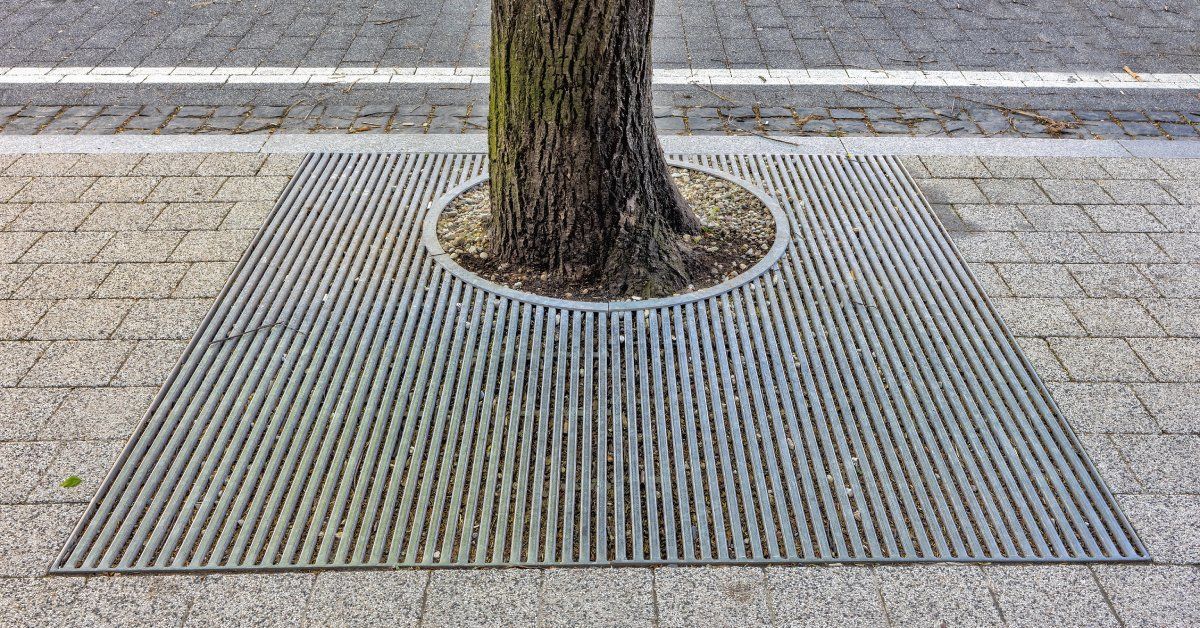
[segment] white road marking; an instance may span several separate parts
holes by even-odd
[[[830,85],[861,86],[961,87],[1139,90],[1143,89],[1200,90],[1200,74],[1172,73],[1080,72],[935,71],[837,69],[662,69],[654,71],[655,85],[752,86],[807,86]],[[489,69],[482,67],[375,67],[359,66],[337,67],[149,67],[68,66],[64,67],[0,67],[0,84],[172,84],[177,85],[366,84],[487,84]]]

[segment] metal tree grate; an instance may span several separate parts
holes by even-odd
[[[485,171],[485,158],[474,154],[317,154],[305,161],[51,569],[54,573],[338,567],[942,561],[1081,561],[1145,559],[1146,552],[1051,399],[899,163],[887,157],[682,156],[757,184],[777,200],[791,228],[782,256],[765,274],[719,294],[669,305],[621,309],[558,307],[493,292],[458,277],[421,244],[422,222],[436,198]]]

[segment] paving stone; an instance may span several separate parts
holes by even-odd
[[[31,177],[9,177],[0,177],[0,202],[7,202],[14,198],[32,179]]]
[[[268,155],[257,173],[261,175],[292,176],[297,172],[302,161],[303,157],[299,155],[295,155],[279,153],[273,153]]]
[[[132,232],[118,232],[109,243],[97,256],[97,261],[114,262],[162,262],[168,259],[188,234],[181,231],[136,231]]]
[[[1036,158],[1026,157],[981,157],[981,161],[993,177],[1000,178],[1051,178],[1051,174]]]
[[[96,199],[83,198],[84,193],[96,182],[96,177],[76,176],[63,176],[59,177],[35,177],[8,201],[15,202],[47,203],[62,202],[88,201]]]
[[[1029,361],[1038,375],[1045,381],[1064,381],[1068,379],[1067,373],[1045,339],[1028,337],[1018,337],[1016,340],[1021,351]]]
[[[116,460],[126,441],[122,439],[109,440],[91,440],[67,442],[59,444],[51,461],[44,468],[39,478],[28,494],[27,501],[38,503],[46,502],[61,503],[87,503],[96,492],[100,484]],[[79,485],[67,488],[60,485],[71,476],[79,477],[82,481]]]
[[[165,383],[167,377],[186,347],[187,341],[165,340],[142,340],[137,343],[118,373],[113,383],[118,386],[160,386]]]
[[[837,627],[882,625],[886,623],[886,616],[880,602],[880,596],[874,571],[867,567],[833,566],[799,566],[795,567],[768,567],[766,571],[770,600],[774,607],[773,625],[814,627],[819,626]]]
[[[72,165],[72,171],[77,174],[102,177],[117,177],[126,178],[143,160],[145,156],[141,154],[131,153],[97,153],[80,155],[78,160]]]
[[[953,237],[954,242],[966,261],[971,262],[1023,262],[1028,261],[1028,255],[1012,233],[992,232],[980,233],[956,233]]]
[[[1040,158],[1039,161],[1052,177],[1060,179],[1098,179],[1107,177],[1107,170],[1102,167],[1100,159],[1087,157],[1089,158]]]
[[[1116,494],[1137,493],[1145,491],[1144,487],[1110,434],[1081,433],[1077,435],[1085,451],[1107,485]]]
[[[1080,325],[1061,299],[1045,298],[996,298],[992,301],[1003,317],[1010,331],[1016,336],[1073,336],[1084,335],[1084,328]]]
[[[1154,628],[1185,627],[1200,625],[1200,568],[1189,566],[1172,567],[1155,565],[1097,565],[1092,568],[1125,626],[1132,628],[1145,626]]]
[[[57,203],[43,202],[39,200],[32,203],[14,220],[6,227],[11,231],[71,231],[80,225],[97,207],[97,203]]]
[[[621,568],[617,569],[551,569],[543,572],[538,619],[538,626],[652,626],[655,619],[655,606],[652,570],[643,568]]]
[[[63,627],[73,625],[76,613],[74,605],[79,592],[85,584],[82,578],[9,577],[0,579],[0,617],[5,617],[12,626],[50,626]]]
[[[113,234],[108,232],[53,232],[46,233],[27,249],[20,261],[26,263],[42,263],[85,262],[90,261],[109,240]]]
[[[233,207],[220,225],[220,229],[259,229],[264,223],[274,207],[274,202],[266,201],[244,201],[233,204]]]
[[[1188,435],[1156,435],[1122,434],[1113,436],[1114,441],[1147,492],[1168,493],[1200,493],[1200,476],[1195,473],[1196,460],[1200,460],[1200,436]]]
[[[1098,182],[1089,180],[1063,179],[1039,179],[1038,184],[1054,204],[1105,204],[1111,203],[1115,201]]]
[[[6,264],[15,262],[41,237],[42,233],[32,232],[19,232],[15,233],[0,233],[0,264]]]
[[[74,173],[73,167],[79,160],[79,156],[72,154],[26,154],[20,156],[4,170],[4,175],[8,177],[17,176],[64,176]]]
[[[988,204],[984,205],[954,205],[954,210],[968,230],[979,231],[1016,231],[1032,228],[1025,217],[1015,205],[1007,204]]]
[[[122,322],[115,336],[119,338],[138,339],[190,339],[195,333],[211,306],[210,299],[157,299],[142,301],[132,307]]]
[[[1030,179],[1017,179],[982,179],[976,182],[980,189],[990,202],[997,203],[1027,203],[1031,204],[1048,203],[1049,199],[1036,182]]]
[[[95,231],[131,231],[142,230],[148,227],[165,207],[165,203],[129,203],[105,202],[98,205],[87,217],[79,227],[80,230]]]
[[[172,296],[179,298],[217,297],[237,265],[232,262],[196,262],[191,265],[181,279]]]
[[[139,162],[130,174],[146,176],[185,176],[195,174],[197,169],[208,155],[201,153],[169,153],[148,155]]]
[[[306,620],[310,626],[414,626],[418,624],[422,601],[428,580],[428,572],[407,570],[394,571],[324,571],[317,574],[308,605]]]
[[[28,338],[29,333],[51,306],[52,301],[40,300],[0,300],[0,340],[16,340]]]
[[[20,299],[45,299],[84,298],[91,295],[111,270],[111,264],[89,264],[44,264],[36,268],[29,276],[13,293],[14,297]]]
[[[149,407],[157,390],[152,387],[116,387],[112,388],[83,388],[59,393],[57,408],[40,422],[39,437],[44,440],[122,439],[128,437]]]
[[[1090,217],[1079,205],[1061,204],[1041,204],[1021,205],[1020,209],[1035,231],[1061,231],[1080,232],[1093,231],[1098,228],[1092,221]]]
[[[984,195],[975,182],[970,179],[929,179],[921,181],[920,186],[930,203],[969,204],[977,204],[990,202],[988,198]]]
[[[1075,263],[1100,262],[1100,256],[1081,234],[1072,232],[1025,232],[1015,234],[1026,251],[1030,261],[1045,263]]]
[[[1055,401],[1075,430],[1079,432],[1132,433],[1158,433],[1159,427],[1141,403],[1138,397],[1128,385],[1111,383],[1057,383],[1050,386]]]
[[[258,626],[298,626],[304,621],[306,603],[313,585],[314,575],[299,573],[280,573],[276,574],[226,574],[205,576],[194,594],[194,600],[183,626],[190,627],[242,625],[251,624]]]
[[[195,230],[216,229],[221,225],[225,217],[232,208],[233,203],[189,202],[170,202],[152,223],[151,229],[176,230]]]
[[[252,153],[215,153],[206,155],[201,165],[197,169],[196,174],[200,176],[252,176],[259,173],[261,167],[267,159],[265,155]],[[284,173],[270,172],[265,175],[291,174],[291,172]]]
[[[1050,625],[1061,627],[1076,626],[1118,626],[1119,622],[1109,609],[1103,592],[1087,566],[1049,565],[991,565],[983,569],[1008,626],[1040,627]]]
[[[1124,339],[1116,338],[1050,338],[1050,345],[1065,367],[1072,380],[1092,382],[1101,381],[1147,381],[1150,375],[1146,368]]]
[[[291,178],[287,176],[255,176],[253,177],[229,177],[222,186],[214,199],[220,201],[274,201]]]
[[[225,177],[194,176],[190,177],[164,177],[149,195],[148,200],[153,201],[187,203],[209,201],[214,198],[225,182]]]
[[[115,177],[107,176],[96,179],[94,184],[84,193],[79,196],[80,200],[95,202],[140,202],[145,201],[161,180],[157,177]]]
[[[255,232],[248,230],[238,231],[190,231],[171,256],[171,261],[238,261],[253,237]]]
[[[1200,262],[1200,234],[1190,233],[1158,233],[1150,236],[1159,247],[1163,249],[1171,260],[1177,262]]]
[[[33,339],[44,340],[87,340],[104,339],[111,336],[133,305],[132,301],[112,299],[69,299],[55,303],[41,319],[28,336]]]
[[[1141,205],[1088,205],[1082,207],[1103,232],[1156,232],[1165,231],[1166,227],[1161,223]]]
[[[0,341],[0,386],[16,386],[18,382],[38,359],[50,343],[27,341]]]
[[[1115,179],[1153,179],[1166,178],[1170,175],[1152,160],[1140,158],[1107,158],[1099,161],[1099,164],[1109,176]]]
[[[997,264],[997,269],[1016,297],[1066,297],[1081,296],[1083,291],[1064,265],[1057,264]]]
[[[1174,202],[1174,198],[1157,182],[1150,180],[1101,180],[1099,185],[1119,204],[1166,204]]]
[[[1149,337],[1166,335],[1164,331],[1137,300],[1129,299],[1108,298],[1104,299],[1067,299],[1066,304],[1078,319],[1089,335],[1098,336],[1131,337]]]
[[[1159,381],[1170,382],[1193,382],[1200,381],[1200,339],[1190,338],[1146,338],[1142,339],[1131,339],[1130,344],[1142,360],[1147,364],[1154,375]]]
[[[1200,205],[1156,205],[1146,207],[1168,230],[1179,232],[1195,232],[1200,231]]]
[[[1170,261],[1166,253],[1148,236],[1142,233],[1091,233],[1083,235],[1091,246],[1100,256],[1102,261],[1110,263],[1166,262]]]
[[[991,176],[991,172],[986,168],[984,162],[977,157],[967,156],[949,156],[921,155],[920,160],[933,177],[969,177],[974,178]]]
[[[57,341],[52,343],[22,379],[22,385],[45,386],[104,386],[111,380],[135,343],[128,341],[106,340]]]
[[[1200,495],[1152,495],[1121,495],[1118,499],[1119,505],[1136,529],[1139,536],[1156,562],[1200,564],[1200,525],[1196,524],[1200,516]]]
[[[0,443],[0,504],[27,503],[27,496],[37,485],[41,476],[54,458],[59,444],[47,442],[17,442],[13,443]]]
[[[1011,296],[1011,291],[1007,285],[1000,276],[993,265],[984,263],[968,263],[969,269],[972,276],[979,284],[987,295],[993,298],[1000,297]]]
[[[193,593],[202,580],[196,576],[154,574],[150,576],[96,576],[87,578],[85,585],[76,592],[69,605],[74,620],[81,626],[131,626],[136,625],[179,626],[186,615],[193,599]]]
[[[0,388],[0,441],[28,441],[35,440],[49,418],[67,396],[67,391],[60,389],[30,388]]]
[[[56,555],[70,530],[78,520],[84,509],[84,504],[42,504],[0,505],[0,576],[40,576]]]
[[[431,571],[422,617],[422,626],[495,626],[530,625],[536,623],[538,598],[542,574],[538,571],[509,569],[505,570],[468,571],[448,570]]]
[[[1183,204],[1189,204],[1200,203],[1200,181],[1184,181],[1173,180],[1161,182],[1162,188],[1177,202]],[[16,195],[19,197],[24,191]]]
[[[991,596],[986,578],[979,567],[963,565],[880,567],[876,569],[884,603],[891,623],[899,626],[976,625],[999,625],[1003,623]]]
[[[95,298],[166,298],[181,284],[181,280],[189,270],[188,263],[119,263],[114,266],[112,271],[95,291]]]
[[[1161,428],[1167,433],[1200,433],[1200,395],[1200,384],[1142,383],[1133,386],[1139,397]]]
[[[1167,297],[1194,298],[1200,297],[1200,264],[1146,264],[1138,267],[1150,279],[1163,295]]]
[[[1161,295],[1158,290],[1137,267],[1127,264],[1069,264],[1067,268],[1088,297],[1096,298],[1115,297],[1119,298],[1126,297],[1131,298],[1154,297]]]
[[[748,567],[674,568],[664,567],[655,570],[655,587],[660,626],[740,626],[767,625],[770,621],[765,576],[761,568]]]
[[[6,264],[0,263],[0,299],[4,299],[13,298],[19,286],[27,280],[34,273],[38,266],[33,264]]]

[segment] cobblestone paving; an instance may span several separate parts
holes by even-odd
[[[973,70],[1119,69],[1126,65],[1143,72],[1200,72],[1200,47],[1193,32],[1200,15],[1196,3],[1173,0],[1026,0],[1019,2],[979,0],[660,0],[656,5],[655,65],[659,67],[838,67]],[[316,66],[363,63],[404,66],[486,66],[489,8],[487,0],[335,0],[317,3],[283,0],[250,3],[203,0],[178,3],[165,0],[98,0],[86,3],[66,3],[53,0],[3,0],[0,4],[0,65],[219,66],[295,65]]]
[[[869,107],[803,108],[722,101],[709,95],[713,103],[655,107],[657,130],[663,135],[701,135],[872,136],[1018,137],[1087,139],[1200,139],[1200,110],[1185,113],[1149,110],[1106,110],[1084,111],[1011,109],[1006,107],[940,108],[875,106]],[[400,105],[178,106],[105,105],[101,106],[0,106],[0,134],[95,135],[120,134],[154,134],[361,133],[484,133],[487,127],[486,103],[464,105]]]
[[[189,576],[50,578],[43,573],[273,202],[299,161],[298,156],[238,154],[0,156],[0,625],[369,625],[381,623],[439,625],[918,625],[1194,626],[1200,623],[1200,486],[1195,471],[1200,441],[1200,160],[977,158],[912,158],[905,161],[1063,409],[1156,560],[1144,565],[972,565],[344,572]],[[77,487],[60,486],[71,475],[83,480]]]
[[[1200,72],[1199,3],[1174,0],[761,0],[659,0],[653,45],[656,68],[845,68],[954,71]],[[0,0],[0,66],[308,66],[474,67],[487,65],[489,4],[483,0],[336,0],[320,3],[274,0],[252,2],[151,0],[76,2]],[[742,86],[716,90],[688,87],[655,90],[663,133],[741,133],[1142,138],[1195,138],[1200,111],[1196,93],[1183,90],[1010,89],[877,87],[870,89],[817,85],[801,88]],[[19,85],[0,85],[0,133],[247,133],[283,130],[315,132],[474,132],[486,126],[487,90],[480,86],[221,86]]]

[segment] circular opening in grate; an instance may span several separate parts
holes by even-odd
[[[425,218],[422,236],[423,243],[438,262],[450,272],[464,281],[497,294],[522,301],[554,307],[600,311],[654,308],[675,305],[709,297],[726,292],[751,281],[765,273],[781,256],[789,240],[790,231],[787,219],[779,205],[762,190],[741,179],[710,168],[669,160],[671,167],[694,171],[729,182],[750,193],[766,208],[774,222],[774,236],[769,249],[751,266],[735,276],[706,287],[662,298],[607,301],[585,301],[546,296],[494,281],[460,265],[443,246],[439,234],[439,223],[444,213],[464,195],[485,184],[488,180],[487,175],[476,177],[457,187],[436,201]]]

